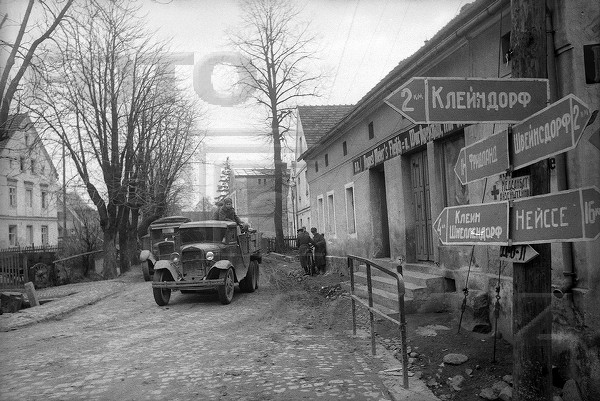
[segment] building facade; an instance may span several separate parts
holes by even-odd
[[[414,124],[383,101],[413,77],[454,77],[511,78],[510,52],[511,4],[508,0],[480,0],[468,5],[417,52],[403,61],[363,97],[347,115],[300,156],[306,165],[313,225],[323,228],[328,244],[329,262],[344,264],[346,254],[404,262],[420,267],[425,272],[434,272],[454,282],[456,287],[487,293],[490,300],[494,299],[496,286],[500,288],[501,310],[497,326],[505,338],[512,342],[512,263],[499,260],[500,246],[460,246],[442,245],[432,226],[445,207],[494,202],[499,199],[502,177],[497,175],[463,185],[454,170],[461,148],[507,130],[508,124]],[[589,241],[552,244],[553,283],[560,287],[564,280],[563,272],[573,270],[577,278],[567,297],[553,298],[554,333],[553,350],[555,357],[567,362],[564,377],[573,378],[590,398],[600,397],[600,384],[592,378],[600,377],[599,345],[589,341],[600,332],[600,271],[594,262],[600,258],[600,239]],[[568,2],[548,1],[548,54],[549,104],[572,93],[594,110],[600,109],[600,41],[597,27],[600,20],[600,7],[597,2],[577,0]],[[600,150],[597,146],[600,123],[597,119],[585,129],[577,148],[551,159],[550,177],[552,192],[592,186],[600,188]],[[449,295],[446,307],[455,311],[461,308],[456,296]]]
[[[10,137],[0,144],[0,249],[18,247],[54,245],[58,245],[58,223],[57,212],[58,176],[52,161],[43,145],[31,120],[25,115],[14,115],[11,121]]]
[[[236,213],[241,219],[249,224],[253,228],[263,233],[263,237],[275,237],[274,213],[275,207],[275,178],[273,169],[239,169],[233,168],[231,174],[230,187],[228,196],[232,198]],[[288,214],[285,199],[283,199],[282,206],[282,225],[285,232],[288,225],[287,218]],[[286,173],[283,181],[282,196],[285,196],[288,192],[287,178],[290,174]]]

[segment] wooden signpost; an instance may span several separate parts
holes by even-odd
[[[600,191],[595,186],[558,192],[513,200],[512,204],[508,201],[448,207],[444,208],[433,224],[433,228],[443,245],[524,245],[542,243],[586,241],[594,240],[600,237]]]
[[[507,123],[515,123],[546,107],[549,94],[549,85],[547,79],[530,78],[520,79],[448,77],[414,77],[402,85],[386,98],[385,102],[395,110],[416,124],[447,123],[479,123],[484,122]]]
[[[508,135],[506,131],[488,137],[462,148],[455,166],[455,172],[463,185],[487,177],[505,172],[511,164],[514,170],[523,168],[539,161],[575,148],[585,129],[592,115],[588,106],[573,94],[569,94],[556,102],[514,125],[511,130],[512,142],[513,146],[509,150],[508,143]]]

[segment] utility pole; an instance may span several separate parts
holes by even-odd
[[[540,255],[528,263],[513,263],[513,333],[514,337],[513,360],[513,401],[539,401],[552,399],[552,376],[551,363],[552,351],[551,341],[552,331],[551,292],[551,244],[532,245]],[[547,78],[546,37],[546,0],[511,0],[511,26],[512,78]],[[550,193],[550,181],[548,163],[544,160],[529,167],[532,195]],[[527,174],[526,169],[521,169],[515,175]]]

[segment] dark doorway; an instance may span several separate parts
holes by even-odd
[[[385,175],[383,165],[370,169],[371,195],[371,207],[373,211],[372,218],[374,241],[374,257],[381,258],[390,257],[390,251],[389,230],[386,192]]]
[[[423,151],[415,154],[411,158],[411,180],[413,199],[415,208],[416,252],[417,260],[424,261],[428,261],[433,259],[433,246],[432,229],[430,195],[428,172],[427,152]]]

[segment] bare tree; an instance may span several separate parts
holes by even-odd
[[[0,38],[0,44],[1,58],[6,57],[6,62],[1,71],[0,78],[0,131],[0,141],[7,139],[10,128],[9,113],[14,110],[15,97],[21,87],[21,82],[28,69],[41,68],[42,64],[35,56],[42,43],[50,38],[65,17],[74,0],[64,0],[58,8],[55,4],[39,0],[29,0],[26,7],[24,14],[14,41],[8,39]],[[45,25],[41,27],[39,35],[30,41],[28,37],[32,29],[32,14],[35,3],[39,3],[41,7],[41,12],[44,16],[43,20]],[[0,31],[7,29],[9,16],[5,14],[0,23]],[[33,22],[39,29],[40,21]]]
[[[242,5],[242,26],[229,34],[229,39],[234,48],[248,59],[238,67],[246,71],[244,79],[239,84],[244,86],[257,102],[265,108],[270,124],[270,138],[274,143],[275,193],[274,221],[276,236],[276,249],[283,249],[283,229],[282,225],[283,203],[283,177],[282,146],[286,133],[290,128],[289,122],[298,101],[303,98],[316,96],[322,75],[310,70],[309,64],[314,62],[316,53],[312,48],[316,40],[315,36],[309,33],[309,24],[300,22],[300,12],[295,3],[287,0],[243,0]]]
[[[136,17],[138,9],[129,2],[122,0],[109,1],[88,0],[74,5],[75,19],[58,31],[54,40],[57,46],[52,63],[54,67],[47,75],[43,96],[37,104],[36,109],[54,135],[66,146],[67,151],[97,210],[103,234],[104,258],[103,275],[108,278],[116,276],[117,248],[121,250],[121,268],[126,269],[137,222],[132,221],[132,209],[136,221],[140,208],[148,202],[163,202],[170,188],[190,149],[186,138],[195,120],[192,105],[179,100],[171,69],[164,57],[167,48],[156,43],[151,35],[142,30],[143,20]],[[179,153],[167,153],[169,147]],[[155,179],[157,174],[164,174],[161,178]]]

